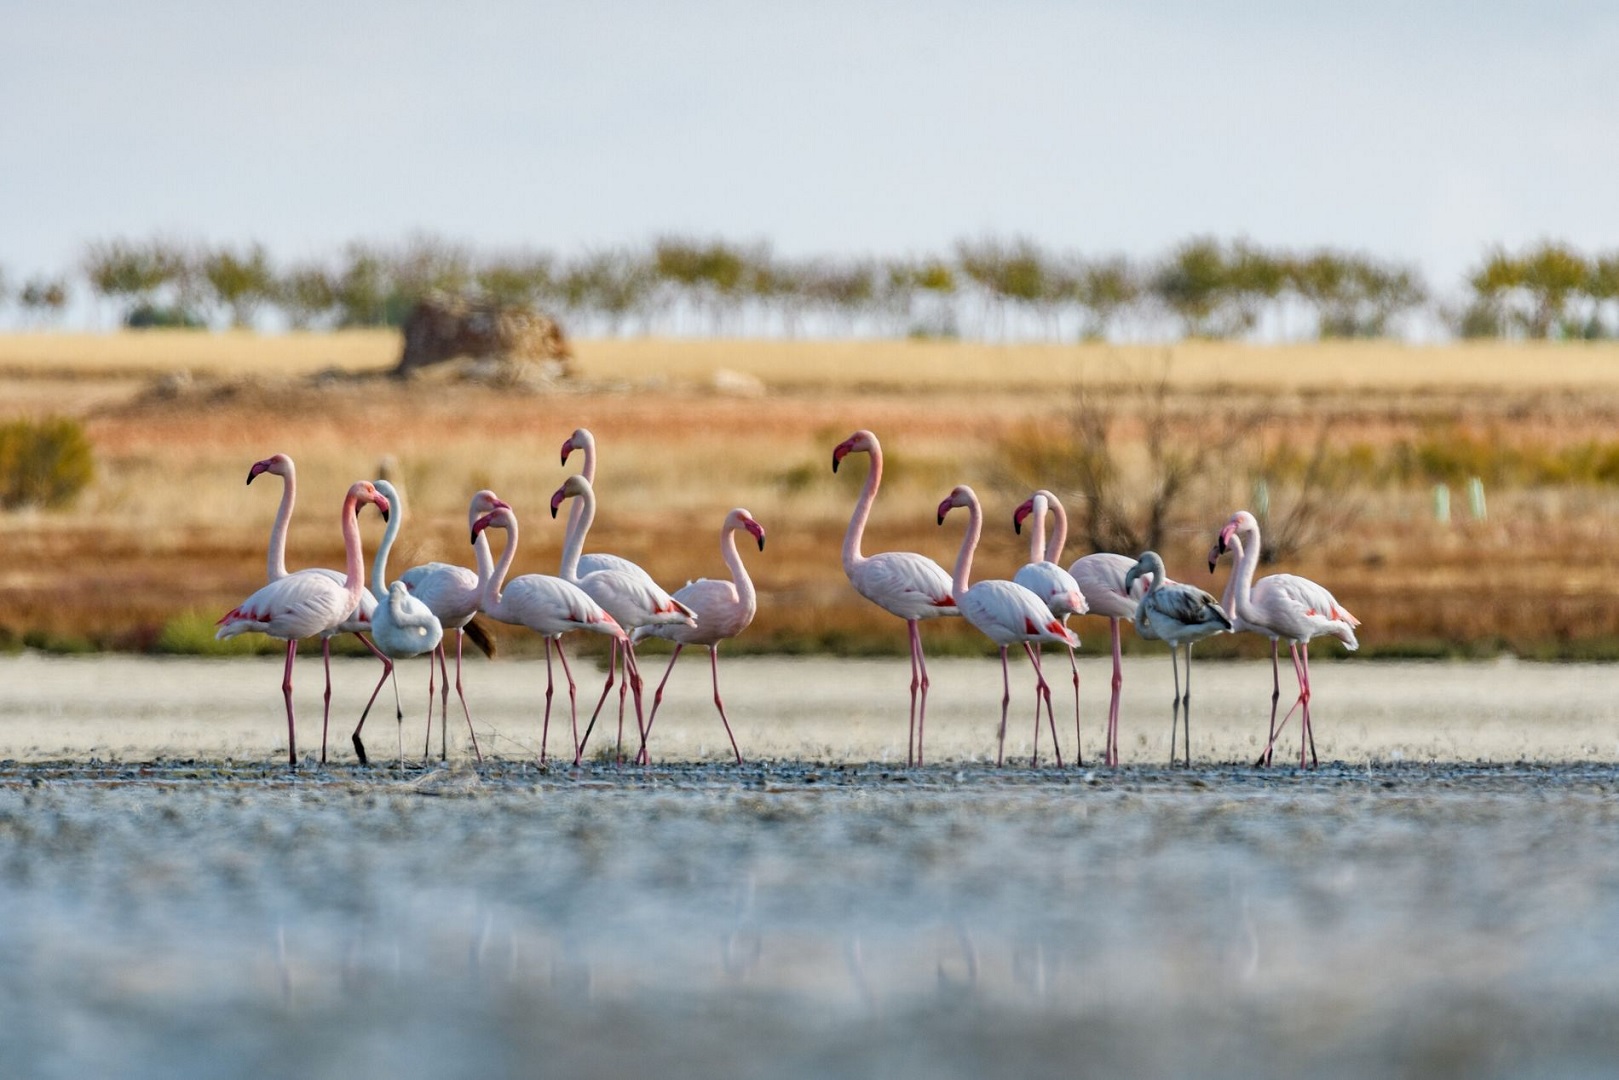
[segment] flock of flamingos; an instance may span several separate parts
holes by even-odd
[[[473,724],[461,684],[463,638],[481,639],[475,614],[531,629],[546,639],[547,682],[540,759],[544,763],[554,685],[552,645],[568,681],[575,765],[617,678],[619,685],[618,728],[622,748],[626,693],[632,693],[639,740],[636,763],[649,763],[648,740],[673,665],[687,644],[708,648],[717,709],[739,764],[742,759],[719,692],[717,646],[749,626],[756,612],[756,593],[737,549],[736,532],[746,531],[763,551],[766,530],[742,507],[729,511],[720,530],[720,549],[732,580],[699,579],[670,595],[629,559],[582,550],[595,515],[596,444],[589,430],[577,429],[561,446],[562,463],[581,450],[584,466],[551,497],[551,516],[572,499],[559,574],[508,577],[520,533],[514,509],[488,489],[476,493],[468,510],[475,569],[439,561],[410,568],[389,584],[386,564],[405,512],[399,493],[387,480],[353,483],[341,510],[346,568],[287,572],[284,548],[296,490],[293,460],[280,453],[252,465],[247,483],[266,473],[282,477],[285,486],[268,548],[266,585],[218,620],[218,639],[254,631],[287,642],[283,684],[291,765],[297,768],[292,672],[298,641],[321,638],[327,677],[321,760],[325,761],[330,692],[330,638],[354,632],[381,661],[384,670],[351,738],[362,764],[367,758],[360,731],[396,660],[429,653],[429,746],[434,694],[433,659],[443,680],[440,714],[441,742],[448,717],[449,676],[444,632],[455,631],[456,688],[470,732]],[[1176,762],[1176,733],[1184,733],[1184,761],[1190,765],[1191,646],[1211,634],[1247,630],[1272,640],[1273,682],[1270,734],[1259,763],[1269,764],[1277,738],[1295,710],[1301,715],[1300,768],[1314,764],[1308,644],[1327,635],[1355,650],[1357,621],[1323,586],[1292,574],[1253,578],[1260,554],[1259,524],[1248,511],[1237,511],[1220,530],[1209,555],[1210,570],[1228,553],[1235,562],[1223,599],[1168,578],[1160,555],[1090,554],[1061,567],[1068,521],[1053,493],[1039,490],[1013,513],[1014,529],[1030,525],[1030,561],[1010,580],[971,581],[972,560],[983,526],[981,505],[971,487],[959,485],[937,507],[939,525],[953,508],[966,508],[969,522],[952,575],[924,555],[908,552],[862,553],[862,536],[880,485],[884,460],[877,436],[863,429],[833,448],[833,472],[852,453],[867,453],[871,464],[843,543],[843,567],[856,592],[907,623],[912,668],[907,764],[921,765],[929,681],[918,624],[925,619],[960,615],[998,644],[1004,676],[997,763],[1002,763],[1010,692],[1008,649],[1020,644],[1031,660],[1036,683],[1034,759],[1037,764],[1042,701],[1059,767],[1063,760],[1039,647],[1048,641],[1067,648],[1073,673],[1076,739],[1079,727],[1077,638],[1067,625],[1069,615],[1096,614],[1110,619],[1114,668],[1103,761],[1117,766],[1121,620],[1131,620],[1139,636],[1169,643],[1175,682],[1170,760]],[[579,733],[576,688],[561,641],[574,630],[603,634],[612,640],[607,679],[583,736]],[[649,636],[671,640],[676,648],[646,714],[635,646]],[[364,504],[374,505],[388,523],[366,584],[357,515]],[[1278,726],[1279,646],[1288,643],[1299,689],[1295,703]],[[488,530],[506,534],[500,559],[493,559]],[[395,682],[400,759],[403,763],[403,712]],[[1187,651],[1183,691],[1177,653]],[[1048,542],[1044,530],[1048,513],[1054,522]]]

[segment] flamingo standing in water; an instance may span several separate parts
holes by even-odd
[[[376,603],[371,622],[373,639],[384,654],[393,659],[401,659],[436,652],[442,643],[443,627],[430,608],[411,594],[403,580],[387,584],[387,561],[404,519],[404,504],[396,488],[388,480],[378,479],[373,484],[388,502],[391,508],[383,538],[374,556],[370,589]],[[369,702],[350,738],[361,764],[367,764],[367,756],[360,735],[369,712]],[[399,766],[403,770],[403,715],[395,671],[394,684],[398,730]],[[431,711],[433,691],[430,683],[428,707]]]
[[[1041,597],[1053,615],[1066,626],[1069,615],[1087,613],[1088,605],[1074,577],[1058,563],[1066,537],[1066,516],[1059,502],[1048,491],[1040,490],[1018,507],[1013,516],[1014,531],[1019,532],[1026,517],[1033,515],[1029,539],[1031,560],[1016,572],[1013,580]],[[1083,766],[1079,703],[1079,675],[1074,647],[1068,649],[1074,690],[1076,737],[1076,766]],[[1058,526],[1048,547],[1044,539],[1045,519],[1048,507],[1054,507]]]
[[[341,524],[346,556],[344,577],[340,583],[318,570],[308,570],[284,576],[262,587],[219,620],[215,639],[226,639],[247,632],[259,632],[287,642],[285,673],[282,686],[287,714],[290,765],[296,769],[295,723],[292,696],[292,672],[298,640],[329,635],[351,617],[364,591],[364,568],[357,517],[361,504],[368,503],[377,506],[386,518],[390,504],[370,482],[360,481],[350,486],[342,506]]]
[[[494,656],[494,641],[476,620],[483,588],[493,562],[487,540],[480,535],[473,544],[476,570],[449,563],[431,562],[407,569],[400,577],[413,596],[426,604],[446,630],[454,630],[457,654],[455,685],[470,732],[473,726],[463,689],[462,668],[464,637],[471,637],[475,645],[488,656]],[[434,651],[442,677],[441,738],[441,758],[447,757],[448,698],[450,682],[447,666],[447,651],[442,640]],[[486,488],[474,494],[469,506],[468,528],[480,517],[507,505]],[[424,747],[424,758],[429,754],[434,686],[434,669],[430,663],[427,743]]]
[[[1147,574],[1152,576],[1152,585],[1137,607],[1136,622],[1138,628],[1145,625],[1152,637],[1170,644],[1175,683],[1175,697],[1173,705],[1170,765],[1175,764],[1175,741],[1183,707],[1186,743],[1185,764],[1190,767],[1189,718],[1191,654],[1192,645],[1204,638],[1232,630],[1232,622],[1215,597],[1200,588],[1168,581],[1161,558],[1156,551],[1146,551],[1125,575],[1124,590],[1127,594],[1138,579]],[[1182,645],[1186,648],[1187,678],[1185,695],[1181,692],[1177,655]]]
[[[866,452],[870,458],[869,472],[847,529],[842,552],[843,569],[857,592],[886,611],[906,621],[910,648],[911,672],[910,732],[908,737],[907,764],[922,765],[926,702],[929,682],[919,631],[920,620],[961,614],[951,593],[951,578],[936,561],[914,552],[887,552],[867,557],[861,553],[861,541],[881,480],[883,464],[882,450],[875,434],[861,429],[833,449],[832,469],[835,474],[842,460],[852,452]]]
[[[393,671],[392,661],[377,648],[367,636],[376,602],[370,592],[362,589],[358,604],[344,621],[321,635],[323,664],[325,670],[321,762],[325,764],[327,756],[327,734],[331,694],[330,643],[332,637],[352,632],[383,665],[383,672],[367,703],[368,710]],[[296,496],[296,471],[292,459],[284,453],[278,453],[251,466],[246,482],[249,486],[257,476],[267,473],[280,476],[284,483],[282,497],[273,526],[267,551],[267,581],[274,582],[289,576],[285,561],[286,540]],[[345,580],[341,571],[317,568],[316,572],[338,582]]]
[[[1032,763],[1037,764],[1040,700],[1044,698],[1054,744],[1057,740],[1049,686],[1044,678],[1034,643],[1052,641],[1075,648],[1079,641],[1067,627],[1051,613],[1042,597],[1013,581],[985,580],[969,585],[970,567],[982,531],[982,510],[974,491],[966,485],[958,485],[938,507],[937,520],[941,526],[950,508],[967,507],[970,519],[957,560],[951,588],[961,615],[998,645],[1003,669],[1003,697],[998,739],[997,766],[1003,763],[1009,692],[1008,649],[1012,644],[1022,644],[1029,657],[1036,676],[1035,742]],[[1060,749],[1055,750],[1057,764],[1061,767]]]
[[[1260,633],[1272,640],[1273,682],[1270,734],[1258,764],[1270,764],[1274,745],[1280,731],[1275,718],[1279,697],[1279,641],[1288,640],[1300,694],[1281,723],[1283,728],[1295,709],[1300,709],[1302,725],[1300,767],[1304,769],[1306,748],[1312,765],[1316,764],[1310,708],[1311,692],[1308,665],[1308,643],[1317,636],[1335,636],[1351,651],[1359,649],[1354,629],[1360,621],[1338,603],[1328,589],[1306,578],[1288,574],[1269,575],[1254,582],[1254,573],[1260,558],[1261,537],[1257,519],[1246,510],[1238,510],[1226,523],[1208,557],[1212,574],[1219,556],[1234,550],[1235,564],[1225,590],[1226,607],[1232,614],[1236,629]]]
[[[574,630],[586,630],[606,634],[616,641],[627,641],[626,633],[606,611],[577,586],[554,576],[535,574],[522,575],[505,582],[517,549],[519,534],[515,511],[502,501],[498,508],[478,518],[471,526],[473,543],[484,543],[487,551],[486,531],[492,527],[507,532],[507,541],[498,564],[484,573],[480,609],[497,621],[526,627],[544,636],[547,661],[547,678],[540,758],[542,764],[546,762],[549,719],[554,691],[554,677],[551,656],[553,642],[568,681],[576,764],[579,752],[575,683],[562,648],[561,635]]]
[[[579,498],[585,509],[568,530],[561,561],[560,578],[578,586],[611,615],[628,632],[649,624],[680,623],[696,627],[695,613],[645,576],[618,569],[601,569],[585,575],[579,572],[581,549],[595,516],[595,497],[589,481],[579,475],[570,476],[551,498],[551,511],[554,518],[565,498]],[[638,734],[645,740],[645,727],[642,699],[643,683],[637,665],[633,640],[619,642],[624,658],[624,678],[634,694]],[[576,749],[576,764],[580,759],[600,708],[600,703]],[[621,689],[618,743],[621,755],[623,723],[624,693]],[[611,684],[612,670],[602,700]]]
[[[723,560],[732,573],[732,581],[701,579],[690,582],[673,594],[673,599],[695,612],[697,620],[695,627],[679,623],[643,626],[634,631],[633,640],[638,642],[651,635],[675,642],[670,662],[656,690],[639,757],[642,764],[650,764],[646,741],[650,735],[667,681],[682,650],[688,645],[706,646],[710,654],[715,704],[732,746],[737,764],[743,761],[726,714],[718,685],[717,648],[720,641],[736,636],[751,623],[756,612],[756,591],[738,552],[734,534],[742,528],[756,539],[761,553],[765,544],[765,530],[745,508],[735,508],[726,515],[720,533],[720,548]]]

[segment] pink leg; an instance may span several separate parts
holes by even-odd
[[[660,681],[656,689],[650,715],[647,720],[645,733],[637,758],[638,763],[645,765],[650,763],[647,748],[647,742],[663,697],[665,687],[672,673],[677,659],[684,647],[682,643],[676,643],[664,676]]]
[[[1052,737],[1054,755],[1057,767],[1062,768],[1062,761],[1054,718],[1049,683],[1044,679],[1039,648],[1026,641],[1025,648],[1029,655],[1037,677],[1035,730],[1037,737],[1039,726],[1038,722],[1040,703],[1043,698],[1046,708],[1046,713]]]
[[[920,671],[920,643],[918,623],[914,620],[907,620],[908,643],[910,652],[911,668],[909,725],[907,751],[907,767],[916,765],[917,719],[918,692],[921,684]]]
[[[622,737],[626,700],[631,684],[629,654],[629,650],[627,646],[623,652],[621,678],[619,689],[619,745],[618,760],[622,764]]]
[[[438,659],[442,661],[444,654],[444,648],[441,641],[439,646],[435,647],[429,658],[429,688],[428,692],[426,733],[424,737],[424,762],[430,759],[430,752],[432,720],[436,696],[436,671],[433,660]]]
[[[541,765],[546,764],[549,719],[554,691],[554,673],[552,659],[552,641],[548,636],[545,640],[545,645],[547,664],[547,686],[545,696],[545,705],[542,726],[542,739],[539,760]]]
[[[1261,764],[1270,765],[1272,761],[1272,752],[1277,732],[1276,717],[1280,694],[1279,683],[1279,639],[1272,638],[1273,684],[1272,706],[1270,718],[1270,733],[1266,752],[1262,757]]]
[[[332,691],[331,687],[330,664],[330,638],[322,638],[322,652],[325,671],[325,679],[322,738],[321,763],[325,765],[327,758],[327,734],[329,722],[329,708]]]
[[[1290,643],[1290,652],[1299,686],[1299,696],[1289,711],[1276,726],[1271,740],[1260,760],[1261,763],[1268,763],[1275,742],[1281,735],[1294,712],[1299,709],[1304,702],[1305,694],[1306,676],[1301,666],[1297,646]]]
[[[1304,677],[1303,691],[1302,720],[1304,736],[1303,742],[1307,743],[1309,750],[1310,768],[1318,765],[1313,739],[1313,719],[1310,712],[1310,704],[1312,696],[1312,690],[1308,662],[1308,640],[1301,645],[1299,649]],[[1304,768],[1304,746],[1301,744],[1301,768]]]
[[[631,682],[638,732],[643,746],[647,737],[647,727],[644,714],[644,683],[639,670],[638,659],[632,643],[627,643],[625,650],[625,679]]]
[[[464,631],[458,629],[456,633],[457,655],[457,664],[455,686],[469,729],[469,736],[472,743],[477,761],[482,764],[482,758],[469,710],[464,694],[462,678],[462,663]],[[448,686],[446,679],[446,691]]]
[[[914,645],[919,675],[919,686],[920,694],[917,714],[916,735],[916,765],[921,767],[924,763],[923,746],[927,697],[930,684],[918,623],[912,622],[912,631],[914,635]]]
[[[610,652],[607,678],[601,695],[588,723],[582,739],[576,752],[576,765],[581,759],[585,745],[588,741],[601,710],[614,684],[619,644],[615,637],[610,642]]]
[[[742,764],[743,760],[727,718],[725,712],[718,684],[717,663],[717,645],[711,645],[709,649],[711,658],[711,665],[713,680],[714,700],[731,743],[737,764]]]
[[[441,698],[440,720],[441,742],[441,761],[447,761],[448,696],[450,689],[450,680],[447,665],[447,655],[444,650],[440,650]]]
[[[1070,647],[1068,653],[1070,660],[1073,685],[1074,689],[1076,738],[1075,759],[1075,767],[1083,767],[1082,740],[1082,734],[1080,720],[1080,681],[1075,650]]]
[[[1002,712],[998,735],[997,767],[1004,764],[1004,743],[1010,694],[1009,689],[1009,675],[1007,661],[1007,646],[1000,646],[1000,653],[1003,669],[1003,687]]]
[[[368,764],[368,759],[361,740],[361,732],[368,716],[369,711],[383,686],[394,672],[394,666],[392,660],[380,651],[363,633],[354,634],[384,665],[383,672],[369,699],[360,719],[351,736],[351,741],[355,749],[360,764]],[[397,695],[397,681],[395,685]]]
[[[1120,620],[1115,617],[1110,619],[1111,645],[1113,668],[1105,754],[1105,764],[1110,767],[1117,767],[1119,763],[1118,754],[1118,719],[1122,685],[1122,661]]]
[[[289,750],[289,763],[292,769],[297,770],[297,761],[295,743],[295,733],[294,712],[292,696],[292,673],[297,644],[295,640],[287,642],[287,652],[283,683],[282,685],[287,715]]]
[[[1038,767],[1038,741],[1040,726],[1039,721],[1041,713],[1041,700],[1039,690],[1039,665],[1037,653],[1029,643],[1024,643],[1025,650],[1036,672],[1037,680],[1036,694],[1034,696],[1035,703],[1033,740],[1031,746],[1031,768]]]
[[[560,635],[555,641],[557,655],[562,664],[569,686],[570,710],[571,717],[572,735],[576,752],[575,765],[579,764],[579,753],[580,749],[577,719],[576,684],[567,661]]]

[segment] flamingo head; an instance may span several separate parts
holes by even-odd
[[[384,521],[388,520],[390,512],[390,502],[370,481],[358,481],[351,486],[346,497],[346,503],[352,505],[354,514],[357,518],[361,507],[368,503],[377,507]]]
[[[576,474],[568,478],[559,489],[555,492],[550,501],[551,516],[556,517],[562,503],[566,498],[583,496],[591,492],[591,484],[581,475]]]
[[[480,536],[486,529],[491,527],[510,530],[513,522],[513,514],[511,508],[502,503],[501,506],[483,514],[474,521],[471,527],[471,542],[475,544]]]
[[[589,451],[594,445],[593,434],[587,429],[578,427],[562,445],[561,450],[561,464],[566,465],[571,454],[574,450]]]
[[[872,432],[863,429],[856,432],[833,449],[832,460],[832,469],[835,474],[843,458],[852,452],[865,452],[869,453],[879,445],[876,437]]]
[[[938,524],[942,525],[949,510],[956,507],[969,507],[976,506],[978,501],[976,495],[968,485],[957,485],[949,496],[939,504],[937,515]]]
[[[1150,579],[1154,584],[1164,578],[1164,569],[1161,557],[1154,551],[1145,551],[1139,558],[1136,564],[1125,574],[1124,589],[1128,595],[1138,579]]]
[[[757,540],[759,550],[763,552],[765,544],[765,531],[762,525],[755,520],[748,510],[738,507],[729,513],[726,523],[726,529],[732,529],[741,528],[745,530]]]
[[[1251,513],[1245,510],[1240,510],[1235,512],[1221,530],[1210,556],[1210,568],[1212,573],[1217,557],[1224,554],[1234,545],[1235,538],[1239,535],[1257,535],[1259,527],[1257,520]]]
[[[249,486],[257,476],[268,472],[285,478],[291,476],[293,469],[292,460],[286,454],[278,453],[266,459],[256,462],[251,467],[246,482]]]
[[[471,516],[475,518],[481,515],[487,514],[499,509],[510,509],[509,504],[502,500],[492,490],[482,489],[473,496],[470,506]]]
[[[1019,506],[1014,512],[1013,518],[1014,532],[1020,535],[1022,522],[1032,514],[1038,519],[1044,518],[1049,504],[1046,492],[1040,490]]]

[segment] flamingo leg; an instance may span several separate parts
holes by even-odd
[[[907,767],[916,765],[917,715],[918,693],[921,685],[920,672],[920,649],[919,624],[914,620],[907,620],[907,630],[911,667],[909,727],[907,749]]]
[[[1299,695],[1280,723],[1276,725],[1271,741],[1257,764],[1263,765],[1269,763],[1273,746],[1285,729],[1294,712],[1300,709],[1305,697],[1304,692],[1306,676],[1300,664],[1297,644],[1290,644],[1290,653],[1300,688]]]
[[[1175,695],[1172,706],[1172,732],[1169,764],[1172,768],[1176,763],[1176,742],[1179,726],[1179,715],[1181,696],[1178,662],[1179,646],[1171,645],[1172,669],[1174,673]]]
[[[330,637],[322,638],[322,652],[325,671],[325,685],[323,701],[323,716],[321,762],[324,766],[327,759],[327,736],[329,721],[329,708],[332,691],[330,669]]]
[[[404,766],[403,759],[403,715],[402,704],[396,674],[393,683],[396,700],[396,726],[398,745],[398,757],[400,770],[403,771]]]
[[[1068,654],[1070,659],[1072,678],[1074,688],[1076,740],[1075,757],[1075,767],[1083,767],[1082,744],[1082,735],[1080,721],[1080,680],[1075,649],[1068,647]]]
[[[627,646],[622,659],[623,665],[619,690],[619,705],[618,720],[619,740],[618,761],[622,764],[622,734],[623,730],[626,700],[631,685],[629,656]]]
[[[742,764],[743,760],[727,718],[719,688],[717,666],[717,644],[709,646],[714,693],[714,700],[731,744],[738,765]],[[648,725],[650,730],[650,719]]]
[[[1026,641],[1024,646],[1027,653],[1035,670],[1037,680],[1035,696],[1034,726],[1031,756],[1031,768],[1038,768],[1038,742],[1040,726],[1041,700],[1039,689],[1039,672],[1038,655]]]
[[[429,678],[426,732],[424,738],[424,745],[423,762],[429,761],[430,753],[432,722],[436,691],[436,670],[433,663],[435,658],[442,658],[443,654],[442,640],[429,656]]]
[[[624,650],[625,660],[625,681],[631,683],[633,694],[638,734],[644,747],[648,731],[644,716],[643,705],[644,682],[639,671],[638,659],[633,646],[633,642],[627,642]]]
[[[1185,763],[1186,768],[1191,768],[1190,743],[1190,732],[1189,728],[1190,716],[1192,653],[1194,643],[1189,642],[1185,647],[1186,651],[1186,686],[1182,701],[1182,708]]]
[[[579,764],[579,753],[580,749],[577,717],[576,684],[563,649],[560,634],[555,641],[556,652],[568,680],[572,731],[572,735],[576,752],[575,765]]]
[[[1007,660],[1008,653],[1007,646],[1003,645],[1000,648],[1000,655],[1003,668],[1003,693],[1001,718],[998,735],[997,767],[1004,763],[1004,744],[1010,695],[1009,686],[1009,676]]]
[[[650,736],[650,732],[655,722],[656,714],[661,704],[665,687],[672,673],[677,659],[684,647],[682,643],[676,642],[665,674],[656,688],[651,710],[646,725],[646,729],[638,756],[638,761],[642,764],[649,764],[649,756],[647,750],[646,741]]]
[[[545,640],[545,648],[547,664],[547,684],[545,696],[545,705],[542,724],[542,740],[539,760],[541,765],[546,764],[549,719],[554,691],[554,675],[552,657],[552,641],[548,636]]]
[[[368,758],[360,736],[368,714],[383,686],[394,673],[393,660],[384,654],[363,634],[356,632],[355,636],[365,644],[371,652],[381,660],[384,666],[382,674],[370,697],[359,721],[351,736],[351,741],[355,749],[360,765],[368,764]],[[396,678],[394,683],[396,698],[398,693]]]
[[[294,771],[297,767],[297,761],[295,745],[295,733],[294,712],[292,696],[292,673],[297,644],[295,640],[289,640],[287,644],[287,652],[283,682],[282,686],[283,690],[287,715],[289,750],[289,764]]]
[[[1276,716],[1280,696],[1279,679],[1279,638],[1272,638],[1273,678],[1273,692],[1271,700],[1270,733],[1266,751],[1262,756],[1260,764],[1270,766],[1272,759],[1272,752],[1277,733]]]
[[[1313,719],[1310,713],[1310,706],[1312,691],[1308,661],[1308,640],[1299,647],[1304,676],[1302,718],[1305,738],[1308,742],[1311,769],[1318,765],[1313,736]],[[1303,749],[1301,745],[1301,768],[1303,768]]]
[[[1045,702],[1048,724],[1052,735],[1053,751],[1058,769],[1062,767],[1062,760],[1053,711],[1050,686],[1043,674],[1040,648],[1025,641],[1025,649],[1029,654],[1035,670],[1037,681],[1035,727],[1037,739],[1039,727],[1039,709],[1042,698]]]
[[[1118,767],[1118,747],[1117,742],[1119,709],[1122,686],[1122,661],[1120,620],[1113,616],[1110,620],[1111,649],[1113,665],[1107,734],[1106,739],[1105,764],[1110,767]]]
[[[442,649],[439,654],[441,681],[441,698],[440,721],[441,743],[441,761],[447,761],[448,699],[450,687],[450,680],[447,665],[447,653]]]
[[[912,622],[912,626],[915,637],[915,647],[920,677],[920,694],[916,730],[916,765],[920,767],[924,763],[923,744],[927,698],[930,682],[926,666],[925,655],[919,631],[919,623]]]
[[[463,632],[457,629],[457,663],[455,685],[458,697],[462,706],[476,760],[481,764],[483,760],[468,706],[463,692],[462,675],[462,658]],[[448,676],[446,671],[445,693],[445,719],[447,723],[447,704]]]
[[[615,680],[618,649],[618,640],[615,638],[610,640],[610,649],[607,679],[601,695],[588,723],[583,737],[576,752],[576,763],[577,765],[591,734],[601,709],[607,699]]]

